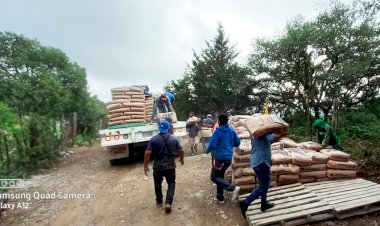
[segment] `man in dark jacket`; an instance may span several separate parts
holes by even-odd
[[[166,95],[166,93],[162,93],[158,98],[156,98],[154,103],[153,106],[152,120],[157,119],[157,113],[163,113],[172,112],[173,110],[172,106],[169,99]]]
[[[212,166],[211,179],[217,186],[217,199],[220,204],[224,203],[224,190],[228,191],[233,192],[232,200],[236,199],[240,191],[240,187],[234,185],[234,184],[226,182],[224,179],[224,175],[226,170],[231,164],[233,153],[233,147],[240,147],[240,140],[235,131],[231,129],[227,123],[229,118],[225,115],[221,115],[219,118],[219,123],[220,125],[213,134],[211,138],[210,144],[207,151],[211,153],[213,157]]]
[[[170,213],[174,195],[175,189],[175,184],[176,174],[175,170],[176,166],[175,161],[175,157],[178,156],[180,157],[180,161],[183,166],[184,162],[184,153],[179,143],[178,139],[174,136],[168,133],[170,124],[165,120],[160,123],[159,129],[161,133],[155,136],[150,139],[144,158],[144,172],[146,176],[149,171],[148,166],[151,154],[155,160],[153,166],[153,171],[154,183],[156,198],[156,204],[161,205],[163,201],[162,186],[163,177],[165,177],[168,187],[166,196],[165,209],[165,213]]]
[[[196,117],[195,117],[193,112],[189,112],[189,117],[186,123],[186,126],[188,130],[189,136],[189,144],[191,151],[192,155],[194,155],[194,153],[198,151],[197,148],[199,142],[198,133],[201,128],[198,124],[200,121],[200,119]]]

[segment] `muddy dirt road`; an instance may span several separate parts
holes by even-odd
[[[142,162],[138,161],[111,167],[106,159],[106,152],[97,144],[91,147],[82,147],[73,149],[75,153],[65,159],[56,167],[33,177],[26,182],[26,188],[13,191],[18,193],[28,194],[32,196],[30,201],[22,200],[10,200],[11,205],[21,202],[28,202],[28,209],[17,208],[13,210],[2,211],[1,225],[157,225],[226,225],[230,226],[241,225],[246,225],[237,203],[232,202],[229,195],[225,204],[221,205],[215,202],[215,188],[209,180],[210,170],[210,156],[202,154],[185,157],[185,166],[177,165],[177,177],[176,192],[171,214],[165,215],[163,209],[155,205],[152,174],[145,178]],[[378,225],[380,218],[377,213],[368,216],[353,218],[342,221],[331,221],[312,225]],[[53,199],[39,199],[33,198],[33,194],[40,194],[40,198],[45,194],[55,193],[82,194],[82,199],[61,200],[57,198]],[[166,189],[166,182],[163,186],[165,195]]]

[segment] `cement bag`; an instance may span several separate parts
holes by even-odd
[[[286,149],[286,151],[292,158],[292,163],[298,165],[311,165],[312,161],[312,158],[308,156],[303,155],[300,151],[299,149]]]
[[[246,120],[246,126],[248,130],[253,136],[255,138],[262,136],[270,132],[273,132],[279,130],[284,131],[282,132],[287,133],[288,128],[288,124],[283,120],[277,116],[275,115],[261,115],[259,116],[250,118]]]
[[[233,171],[234,178],[239,178],[243,176],[243,168],[238,168],[234,170]]]
[[[300,171],[326,171],[327,169],[327,168],[326,164],[313,164],[309,166],[300,166]]]
[[[244,132],[240,133],[237,134],[240,139],[250,139],[251,138],[251,134],[247,131],[242,131]]]
[[[309,150],[313,150],[318,151],[322,149],[322,145],[312,141],[306,141],[308,142],[303,142],[299,144],[303,146],[302,147]]]
[[[233,182],[234,184],[239,186],[242,185],[251,184],[255,184],[256,182],[256,180],[254,176],[247,176],[239,178],[233,180]]]
[[[173,123],[177,122],[177,117],[175,112],[173,110],[172,112],[162,113],[157,113],[157,116],[159,120],[163,120],[167,118],[171,118]]]
[[[190,125],[194,124],[198,121],[200,120],[195,116],[193,116],[186,121],[186,125]]]
[[[297,182],[299,179],[299,175],[295,174],[282,174],[284,175],[279,175],[278,177],[278,181],[281,182],[286,181],[290,181]]]
[[[303,149],[304,150],[300,150],[303,155],[311,157],[312,161],[312,164],[325,163],[329,160],[329,158],[328,156],[324,154],[313,150],[309,150]]]
[[[141,122],[145,123],[146,121],[146,119],[131,119],[123,121],[126,123],[134,123]]]
[[[234,169],[235,171],[235,169],[240,168],[250,167],[250,162],[243,162],[237,163],[233,161],[231,166],[233,170]]]
[[[240,186],[240,190],[239,194],[241,194],[239,195],[252,192],[253,190],[256,186],[256,184],[248,184],[244,185],[240,185],[239,188]]]
[[[144,115],[132,115],[131,118],[134,119],[144,119],[147,117]]]
[[[118,100],[113,100],[107,103],[114,104],[120,104],[129,103],[132,101],[129,99],[116,99]]]
[[[357,165],[356,163],[351,161],[345,162],[330,160],[327,163],[327,167],[333,169],[351,170],[355,170],[357,169]]]
[[[309,172],[300,172],[299,174],[300,178],[325,178],[326,176],[326,171],[311,171]]]
[[[280,139],[280,142],[283,142],[285,148],[295,148],[299,146],[299,144],[292,140],[288,138],[284,138]]]
[[[130,116],[120,116],[118,117],[117,117],[109,119],[109,121],[120,121],[132,119],[131,118]]]
[[[350,160],[350,155],[341,151],[333,149],[323,149],[319,152],[322,153],[328,156],[332,160],[338,161],[342,161],[346,162]]]
[[[118,109],[111,110],[107,113],[111,114],[120,113],[130,112],[130,108],[120,108]]]
[[[327,177],[330,178],[355,178],[356,176],[356,170],[342,170],[328,169],[327,172]]]
[[[113,96],[114,95],[125,95],[125,91],[111,91],[111,95]]]
[[[134,112],[145,112],[145,108],[141,107],[131,107],[131,111]]]
[[[130,95],[132,98],[133,95],[140,96],[144,96],[143,93],[135,91],[131,91],[129,92],[125,92],[126,95]],[[145,97],[144,98],[145,100]]]
[[[288,185],[296,183],[297,182],[291,181],[281,181],[283,182],[278,181],[277,184],[277,186],[281,186]]]
[[[275,150],[273,151],[272,152],[272,164],[276,165],[279,164],[288,164],[292,162],[292,158],[290,157],[288,153],[283,150]]]
[[[271,150],[282,150],[284,147],[284,143],[282,142],[274,142],[276,143],[272,143],[271,146]]]
[[[131,97],[126,95],[113,95],[112,98],[112,100],[127,99],[131,99]]]
[[[245,167],[243,170],[243,176],[254,176],[255,174],[254,170],[250,167]]]
[[[247,131],[249,130],[245,127],[243,126],[239,126],[235,129],[237,133],[244,133],[242,132]]]
[[[329,181],[333,180],[333,178],[329,178],[325,177],[327,178],[316,178],[315,181],[318,182]]]
[[[122,104],[118,104],[117,103],[113,104],[110,104],[106,106],[107,111],[108,110],[112,110],[117,109],[122,107]]]
[[[211,128],[210,128],[203,127],[201,131],[201,136],[203,137],[207,137],[205,138],[211,137],[213,133],[213,129]]]
[[[233,158],[235,163],[248,162],[250,162],[251,156],[251,154],[241,155],[240,155],[235,152]]]
[[[297,181],[300,183],[311,183],[316,181],[316,179],[312,178],[302,178]]]
[[[130,115],[128,116],[137,115],[145,116],[145,112],[125,112],[124,115]]]
[[[144,103],[138,103],[134,102],[136,103],[130,102],[132,103],[124,103],[123,106],[126,107],[145,107]]]
[[[242,139],[241,142],[240,146],[237,148],[235,148],[235,152],[239,154],[250,154],[251,152],[251,141],[247,139]]]
[[[299,166],[298,166],[291,164],[281,164],[277,165],[273,165],[271,168],[271,172],[272,172],[277,175],[282,174],[299,174],[300,170]]]
[[[277,187],[278,186],[277,181],[273,181],[275,180],[271,181],[270,188],[275,187]]]
[[[109,125],[117,125],[124,124],[124,121],[122,120],[118,120],[120,121],[111,121],[113,122],[109,121],[108,124]]]
[[[109,114],[106,116],[110,119],[111,118],[120,117],[118,116],[123,116],[123,113],[115,113],[113,114]]]
[[[144,93],[144,90],[142,88],[136,87],[129,87],[130,91],[142,93]]]

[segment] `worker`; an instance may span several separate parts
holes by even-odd
[[[214,121],[211,114],[208,114],[206,118],[202,120],[202,125],[201,136],[202,134],[201,141],[204,152],[205,154],[210,142],[210,140],[212,135],[215,122]]]
[[[159,134],[151,138],[148,144],[144,157],[144,172],[147,177],[149,170],[149,161],[152,154],[155,160],[153,164],[153,175],[156,200],[156,205],[162,205],[163,203],[162,185],[163,177],[165,177],[168,187],[166,195],[165,208],[165,213],[170,213],[175,191],[176,168],[175,157],[179,156],[179,161],[183,166],[184,162],[184,153],[182,147],[181,147],[177,138],[169,133],[169,122],[163,120],[160,124],[159,130],[160,132]]]
[[[213,134],[207,152],[212,154],[212,162],[211,181],[217,185],[217,193],[216,197],[218,202],[223,205],[224,201],[224,190],[232,192],[232,200],[235,200],[238,196],[240,189],[240,187],[226,181],[224,179],[225,172],[230,165],[232,160],[233,154],[233,147],[240,147],[240,140],[235,131],[229,127],[228,123],[228,117],[225,115],[219,115],[219,121],[220,125]]]
[[[166,95],[168,98],[172,106],[173,105],[174,105],[175,98],[173,89],[169,88],[165,93],[166,93]]]
[[[228,120],[230,120],[232,116],[232,110],[228,110],[226,113],[228,118]]]
[[[189,133],[189,145],[191,150],[191,154],[193,155],[198,151],[197,148],[199,142],[198,133],[199,132],[201,128],[199,124],[200,120],[200,118],[197,118],[194,114],[194,112],[191,112],[190,111],[188,120],[186,122],[186,128],[188,129]]]
[[[252,147],[250,165],[253,169],[259,182],[259,186],[254,189],[249,196],[247,196],[244,200],[240,202],[240,206],[243,217],[246,218],[246,212],[249,206],[253,201],[259,197],[261,197],[261,211],[264,212],[268,209],[273,207],[275,205],[272,203],[267,203],[267,193],[270,186],[271,180],[270,173],[270,168],[272,164],[271,155],[271,143],[278,141],[282,135],[278,135],[271,132],[259,137],[252,139],[251,140]]]
[[[156,98],[154,104],[153,103],[153,108],[152,119],[158,119],[157,116],[157,111],[158,109],[158,113],[163,113],[172,112],[173,110],[172,105],[171,105],[169,100],[167,96],[166,97],[166,93],[162,93],[159,97]]]
[[[317,119],[314,123],[314,127],[317,131],[317,136],[318,142],[322,144],[322,147],[332,146],[335,149],[340,149],[340,140],[338,136],[334,131],[332,127],[332,126],[325,122],[321,119]]]

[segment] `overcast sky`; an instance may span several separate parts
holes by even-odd
[[[193,49],[198,52],[205,48],[205,40],[211,40],[216,34],[217,22],[221,22],[231,42],[237,44],[237,49],[240,53],[238,61],[244,64],[251,49],[252,40],[259,37],[273,37],[280,34],[288,21],[298,15],[311,19],[329,6],[330,0],[185,0],[30,0],[0,0],[0,31],[11,31],[40,41],[42,45],[58,48],[67,54],[71,61],[76,62],[87,70],[88,87],[91,94],[96,95],[103,101],[108,101],[112,98],[109,90],[113,87],[143,84],[149,85],[152,91],[159,92],[168,81],[180,79],[187,65],[193,58]]]

